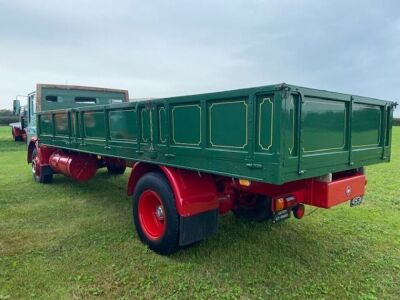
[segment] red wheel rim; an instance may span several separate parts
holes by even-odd
[[[166,223],[165,210],[160,197],[157,193],[151,190],[145,190],[140,196],[138,205],[138,209],[139,221],[142,229],[145,235],[151,240],[158,240],[164,235]]]

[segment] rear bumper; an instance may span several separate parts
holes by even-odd
[[[312,181],[310,185],[309,190],[308,197],[305,197],[304,201],[301,201],[305,204],[323,208],[328,208],[350,200],[364,195],[365,191],[366,179],[365,175],[361,174],[357,174],[349,177],[342,178],[329,182]]]

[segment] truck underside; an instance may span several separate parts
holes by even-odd
[[[305,204],[321,208],[328,208],[347,201],[360,204],[365,191],[366,179],[363,168],[330,174],[326,176],[300,180],[278,185],[211,174],[154,164],[93,155],[41,145],[34,140],[29,144],[28,161],[31,165],[34,179],[41,183],[51,183],[54,174],[62,174],[78,181],[87,181],[95,176],[97,169],[106,167],[111,175],[123,174],[127,166],[132,168],[127,187],[127,194],[133,198],[133,216],[136,228],[142,241],[155,251],[165,255],[174,252],[179,248],[205,239],[217,231],[218,225],[218,215],[231,211],[237,216],[260,222],[270,220],[274,223],[288,219],[291,215],[300,220],[305,214]]]

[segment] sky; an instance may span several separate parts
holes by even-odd
[[[400,1],[372,1],[313,0],[295,1],[286,0],[274,1],[253,0],[151,1],[117,0],[111,1],[95,0],[44,1],[0,0],[0,108],[12,108],[12,100],[18,95],[25,95],[34,90],[37,83],[73,84],[128,89],[131,98],[161,97],[218,91],[286,82],[298,85],[378,98],[400,102]],[[400,106],[395,114],[400,117]]]

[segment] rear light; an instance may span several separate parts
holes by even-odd
[[[284,198],[277,198],[279,199],[275,199],[275,211],[279,211],[284,209],[285,207],[285,202]]]
[[[287,208],[291,207],[297,203],[296,198],[293,196],[287,196],[285,197],[280,197],[275,199],[274,202],[274,211],[280,211]]]
[[[304,216],[305,210],[305,206],[302,204],[300,204],[296,206],[293,209],[293,215],[296,217],[294,218],[300,219]]]
[[[251,185],[251,181],[246,179],[239,179],[239,184],[243,186],[248,187]]]

